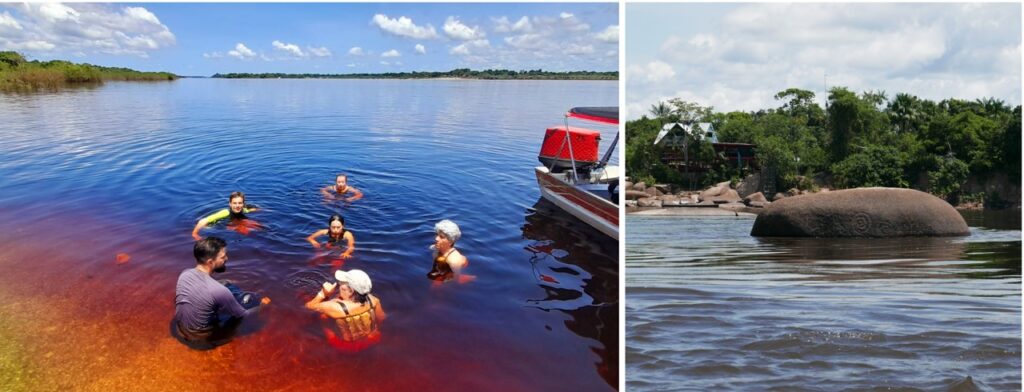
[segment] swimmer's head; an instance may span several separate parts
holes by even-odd
[[[244,208],[245,202],[245,196],[243,192],[236,191],[230,194],[229,199],[229,206],[231,212],[237,214],[242,212]]]
[[[450,220],[445,219],[437,223],[434,228],[437,236],[434,240],[438,242],[436,245],[440,246],[441,240],[446,240],[452,245],[461,238],[461,232],[457,224]]]
[[[330,235],[335,237],[341,235],[344,229],[345,222],[343,217],[339,215],[335,214],[329,218],[329,231]]]
[[[209,266],[213,272],[224,272],[226,268],[227,255],[226,250],[226,241],[218,237],[212,236],[201,239],[194,244],[194,255],[197,264]]]
[[[343,173],[342,174],[338,174],[336,177],[336,187],[340,189],[343,189],[347,187],[347,175]]]
[[[341,284],[350,288],[356,293],[364,296],[369,294],[372,288],[372,283],[368,275],[363,271],[358,269],[354,269],[349,271],[345,271],[339,270],[335,272],[335,279]]]

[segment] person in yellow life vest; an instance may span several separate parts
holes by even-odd
[[[334,319],[338,328],[340,340],[348,342],[359,341],[365,339],[373,339],[379,336],[379,326],[386,316],[379,299],[370,293],[372,286],[369,276],[362,270],[355,269],[348,271],[336,271],[335,276],[337,283],[325,282],[315,297],[305,304],[307,308],[318,312]],[[336,288],[337,296],[328,300]]]
[[[427,273],[427,277],[433,280],[448,280],[458,275],[462,269],[468,265],[468,261],[466,257],[459,252],[455,247],[455,243],[461,238],[461,232],[457,224],[450,220],[442,220],[435,225],[435,233],[434,244],[432,245],[434,262],[431,271]]]
[[[246,219],[246,214],[258,211],[259,209],[252,205],[245,205],[245,194],[237,191],[229,194],[229,207],[216,212],[200,219],[195,226],[191,234],[194,240],[198,241],[203,238],[198,234],[202,229],[223,219],[230,218],[233,220],[239,220]]]

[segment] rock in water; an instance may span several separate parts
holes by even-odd
[[[890,237],[913,236],[958,236],[969,235],[969,229],[963,218],[951,205],[935,196],[917,190],[894,188],[859,188],[790,197],[772,203],[756,218],[751,232],[751,236],[772,237]]]

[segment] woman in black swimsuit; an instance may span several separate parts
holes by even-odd
[[[339,242],[343,240],[347,242],[347,249],[339,256],[343,258],[349,258],[355,249],[354,244],[354,237],[351,232],[346,229],[344,219],[339,215],[335,214],[330,217],[328,229],[321,229],[311,234],[307,239],[315,248],[320,249],[321,245],[317,240],[318,237],[328,235],[327,246],[329,247],[334,246]]]

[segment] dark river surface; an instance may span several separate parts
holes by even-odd
[[[565,111],[572,106],[614,105],[618,98],[617,82],[541,81],[247,80],[185,79],[166,83],[109,83],[101,87],[22,95],[0,95],[0,327],[0,390],[579,390],[611,390],[618,386],[618,245],[539,200],[533,169],[545,127],[560,124]],[[227,206],[227,194],[238,189],[263,210],[249,215],[265,227],[242,234],[219,224],[202,232],[228,240],[228,272],[214,276],[269,296],[273,301],[228,344],[209,351],[191,350],[170,335],[175,281],[182,270],[193,267],[191,229],[198,218]],[[323,321],[302,307],[320,281],[338,268],[366,270],[388,314],[379,344],[355,353],[339,351],[326,343]],[[437,284],[427,279],[434,222],[452,218],[464,232],[457,246],[469,259],[468,279]],[[353,259],[339,260],[336,253],[314,250],[304,237],[326,226],[331,213],[341,213],[357,241]],[[367,196],[350,204],[327,201],[318,192],[341,171]],[[604,132],[602,151],[614,137],[615,127],[595,128]]]
[[[973,235],[961,238],[841,239],[762,239],[749,236],[753,218],[627,217],[626,320],[626,383],[628,390],[879,391],[1005,391],[1021,389],[1021,249],[1020,210],[989,213],[964,213]]]

